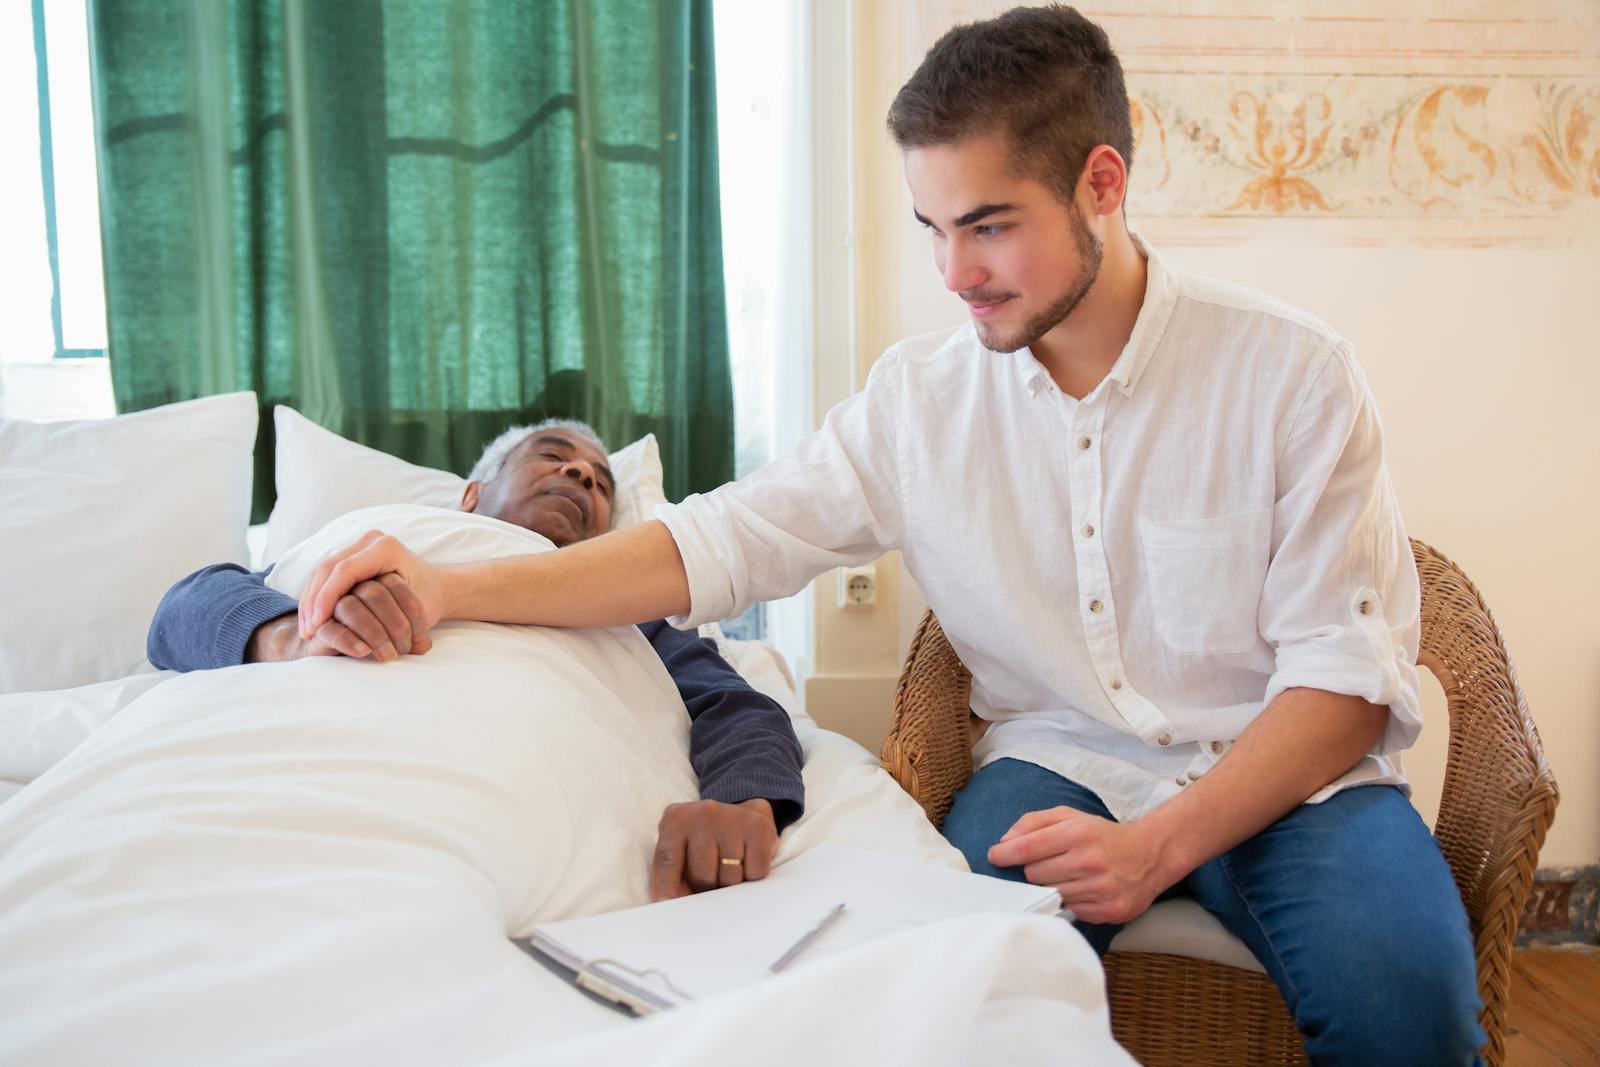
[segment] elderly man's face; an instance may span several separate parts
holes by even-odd
[[[548,538],[557,548],[607,532],[610,526],[615,487],[605,451],[583,436],[560,428],[536,432],[513,449],[497,474],[486,483],[469,482],[462,503],[463,510],[476,512],[527,528]]]

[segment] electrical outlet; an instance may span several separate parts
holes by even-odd
[[[869,565],[839,569],[839,589],[838,602],[840,608],[855,609],[871,607],[876,601],[876,565]]]

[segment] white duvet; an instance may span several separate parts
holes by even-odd
[[[638,904],[647,900],[647,866],[661,809],[698,792],[686,757],[688,721],[671,680],[637,629],[571,631],[452,622],[438,628],[431,653],[383,664],[329,658],[142,680],[132,702],[60,761],[62,717],[34,709],[35,751],[28,749],[15,704],[0,726],[0,778],[9,752],[55,764],[0,808],[0,1063],[711,1063],[753,1058],[769,1063],[1125,1062],[1109,1036],[1099,963],[1065,921],[987,916],[933,926],[806,966],[758,986],[645,1021],[628,1020],[582,997],[507,941],[536,922]],[[797,718],[807,757],[808,816],[784,835],[780,861],[827,837],[959,867],[960,861],[862,749]],[[405,505],[349,515],[288,553],[273,583],[295,594],[316,561],[376,525],[435,559],[450,561],[550,548],[538,535],[478,516]]]

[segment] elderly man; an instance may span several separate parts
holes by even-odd
[[[661,821],[651,874],[651,896],[660,899],[766,877],[777,845],[777,834],[803,812],[802,753],[786,712],[774,701],[750,687],[706,641],[657,620],[639,626],[673,679],[691,718],[690,760],[701,782],[701,801],[669,806]],[[425,653],[431,645],[415,592],[395,573],[362,583],[338,601],[331,618],[308,639],[298,635],[296,600],[264,585],[269,569],[255,574],[230,563],[206,568],[176,583],[157,608],[148,637],[148,656],[156,666],[181,671],[294,660],[307,656],[345,656],[390,661],[401,655]],[[488,445],[472,472],[461,502],[462,510],[492,517],[539,533],[559,548],[608,531],[616,486],[597,433],[583,422],[551,420],[532,426],[514,426]]]

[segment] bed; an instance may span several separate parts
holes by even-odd
[[[251,558],[245,523],[255,398],[240,393],[98,424],[0,425],[0,489],[19,502],[65,484],[84,491],[65,506],[0,518],[5,588],[14,590],[0,633],[0,983],[0,1063],[704,1063],[757,1057],[768,1063],[1130,1062],[1111,1039],[1100,967],[1084,941],[1061,919],[987,915],[940,923],[816,960],[754,986],[641,1021],[594,1004],[512,945],[534,923],[644,903],[648,857],[661,808],[698,792],[687,762],[687,720],[670,679],[635,629],[565,631],[459,622],[440,626],[432,652],[386,665],[334,658],[172,676],[139,663],[135,630],[169,582],[206,562]],[[280,408],[277,468],[281,502],[258,545],[278,587],[294,594],[317,559],[379,524],[437,560],[540,549],[524,530],[452,511],[458,480],[361,449]],[[769,645],[723,641],[728,660],[789,710],[806,755],[807,814],[782,835],[778,864],[830,840],[959,868],[963,862],[865,749],[809,720]],[[660,487],[651,439],[611,457],[637,518]]]

